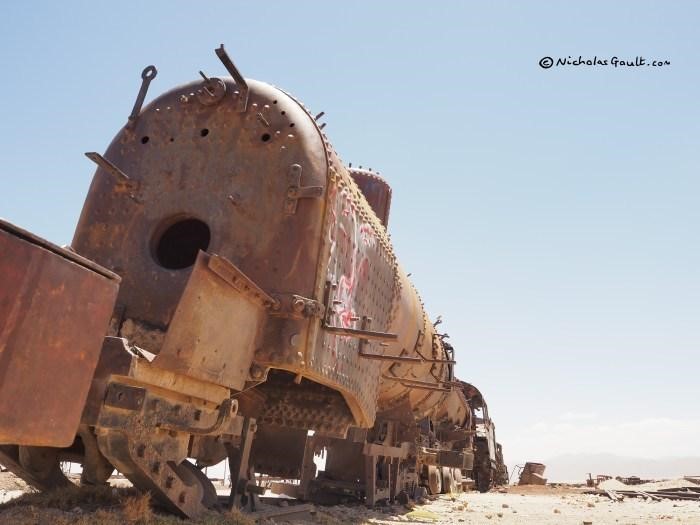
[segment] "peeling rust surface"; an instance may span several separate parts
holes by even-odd
[[[154,366],[241,391],[246,381],[256,345],[261,334],[267,306],[275,301],[257,287],[235,266],[222,258],[200,252],[187,285],[179,302],[160,352],[154,362]]]
[[[0,274],[4,280],[0,290],[0,423],[0,443],[43,446],[69,446],[74,440],[105,332],[111,315],[118,286],[118,278],[104,269],[98,272],[92,263],[83,265],[81,259],[68,251],[36,238],[3,222],[0,226]]]
[[[386,229],[388,227],[392,190],[388,183],[377,174],[369,170],[357,169],[349,168],[349,172],[367,200],[373,211],[379,219]]]

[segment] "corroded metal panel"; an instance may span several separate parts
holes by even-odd
[[[322,335],[309,360],[309,367],[340,387],[354,412],[360,426],[370,426],[374,418],[380,373],[380,367],[359,355],[361,349],[366,352],[381,352],[380,342],[365,340],[332,332],[327,328],[336,328],[387,332],[390,326],[395,292],[394,256],[384,241],[384,234],[365,201],[361,199],[358,190],[348,178],[338,178],[330,183],[327,196],[328,256],[324,269],[327,286],[325,295],[326,313]]]
[[[200,252],[177,308],[160,352],[154,362],[154,366],[238,390],[243,389],[252,361],[256,343],[260,337],[266,317],[266,308],[274,303],[273,299],[260,289],[233,264],[218,256]]]
[[[258,424],[258,428],[251,452],[256,472],[264,472],[270,476],[275,476],[287,479],[300,479],[307,434],[306,429],[298,429],[282,426]]]
[[[360,189],[374,212],[385,227],[388,227],[388,222],[390,209],[392,190],[386,181],[377,174],[369,170],[351,168],[349,172],[353,179]]]
[[[326,290],[323,301],[327,308],[318,342],[309,359],[309,367],[340,387],[359,426],[371,426],[376,410],[386,410],[407,398],[415,412],[426,416],[434,412],[450,391],[451,359],[434,327],[429,321],[418,293],[396,261],[386,232],[363,192],[354,179],[329,150],[331,167],[326,200],[326,265],[322,267]],[[369,333],[378,337],[362,337],[362,333]],[[350,335],[338,334],[343,329],[348,330]],[[395,338],[384,337],[395,333]]]
[[[119,286],[119,277],[67,250],[51,244],[5,222],[0,222],[0,379],[0,443],[43,446],[69,446],[74,440]]]
[[[289,377],[285,374],[277,372],[271,372],[261,390],[266,396],[264,407],[260,412],[258,419],[261,423],[299,429],[308,429],[327,436],[344,437],[349,427],[354,423],[353,416],[347,409],[345,400],[336,388],[330,388],[303,378],[298,384],[287,381]]]
[[[117,304],[125,308],[120,331],[113,333],[157,354],[193,267],[197,249],[220,255],[233,263],[267,293],[293,293],[312,298],[323,214],[323,198],[326,165],[321,138],[315,125],[303,108],[286,94],[267,84],[250,80],[246,112],[238,111],[237,85],[230,78],[211,79],[226,96],[199,96],[208,83],[200,80],[169,90],[145,106],[134,122],[121,129],[103,156],[109,164],[101,162],[96,172],[72,243],[77,252],[123,275]],[[279,352],[296,358],[298,350],[287,343]],[[125,191],[123,177],[114,174],[109,163],[128,177],[129,191]]]

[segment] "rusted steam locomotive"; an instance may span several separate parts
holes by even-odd
[[[461,490],[465,476],[476,477],[480,488],[488,488],[499,468],[491,420],[473,415],[485,405],[477,389],[454,378],[455,352],[428,319],[417,293],[398,264],[387,234],[391,189],[377,174],[343,165],[314,117],[294,97],[266,83],[243,79],[222,47],[215,51],[232,77],[209,77],[168,91],[142,109],[149,83],[158,73],[152,65],[144,70],[142,86],[131,116],[103,155],[87,153],[98,166],[70,248],[61,248],[3,221],[0,230],[0,462],[40,490],[68,483],[59,466],[63,460],[82,463],[82,484],[103,484],[116,468],[140,489],[149,491],[173,511],[191,517],[217,505],[216,490],[200,469],[228,459],[232,478],[231,505],[241,506],[258,492],[255,472],[298,482],[282,488],[308,500],[352,496],[371,504],[381,498],[411,497],[420,489],[434,493]],[[318,473],[313,456],[325,449],[326,469]]]

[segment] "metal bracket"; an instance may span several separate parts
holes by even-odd
[[[372,322],[372,318],[366,316],[362,316],[360,326],[361,330],[368,330]],[[360,356],[367,355],[364,351],[365,346],[370,342],[366,339],[360,339],[358,343],[358,350]]]
[[[157,398],[151,398],[151,408],[149,414],[149,424],[155,427],[197,435],[207,435],[218,432],[222,428],[228,425],[238,412],[238,401],[227,397],[219,404],[215,421],[204,427],[191,423],[199,421],[202,411],[193,409],[190,413],[186,413],[180,405],[172,405],[168,401]],[[148,389],[119,383],[110,383],[107,387],[103,402],[105,406],[139,413],[143,408],[148,396]]]
[[[421,347],[424,341],[425,332],[423,330],[419,330],[416,341],[414,346],[414,350],[416,350]]]
[[[104,399],[104,404],[108,406],[131,411],[139,411],[142,409],[147,393],[145,388],[126,385],[115,383],[110,383],[107,388]]]
[[[315,300],[295,294],[272,294],[272,297],[275,301],[271,308],[271,315],[301,319],[304,318],[324,318],[325,305]]]
[[[275,299],[270,296],[236,266],[232,262],[221,256],[215,254],[211,254],[207,266],[211,271],[226,282],[232,287],[252,300],[259,303],[266,308],[271,307],[276,304]]]
[[[200,103],[206,106],[212,106],[222,101],[226,93],[226,85],[223,80],[214,77],[210,78],[200,70],[199,73],[202,77],[204,82],[202,88],[197,90],[197,98]]]
[[[132,127],[139,115],[145,99],[150,83],[157,75],[157,70],[155,66],[149,65],[141,72],[142,83],[131,113],[128,118],[128,122],[127,127]]]
[[[396,363],[408,363],[417,365],[424,361],[419,357],[411,357],[403,355],[395,355],[373,354],[365,351],[365,346],[370,342],[366,339],[360,339],[360,342],[358,346],[358,355],[367,359],[373,359],[379,361],[392,361]],[[362,321],[360,325],[363,330],[367,330],[372,322],[372,317],[363,316]],[[386,346],[386,343],[379,343],[382,345]],[[375,334],[380,332],[371,332]]]
[[[451,383],[437,383],[435,384],[427,382],[410,379],[403,378],[399,377],[394,377],[383,374],[382,379],[398,382],[402,385],[409,388],[413,388],[426,390],[446,392],[452,392]],[[437,385],[444,384],[450,385],[450,388],[447,388]]]
[[[326,281],[326,285],[324,293],[325,309],[325,314],[323,315],[322,328],[330,333],[350,337],[354,337],[360,339],[360,349],[362,349],[363,341],[371,340],[384,342],[397,341],[398,335],[394,333],[372,331],[364,329],[359,329],[340,327],[331,325],[330,321],[334,311],[334,305],[338,304],[333,298],[333,292],[338,286],[330,281]],[[362,327],[368,326],[367,319],[371,322],[370,318],[364,317]]]
[[[416,364],[421,363],[421,359],[407,356],[395,356],[379,354],[374,354],[365,352],[365,347],[369,342],[369,340],[365,338],[359,339],[358,350],[358,354],[360,357],[377,360],[391,361],[395,362]],[[361,329],[366,331],[371,324],[372,318],[363,315],[361,322]],[[377,334],[380,332],[369,332]],[[386,334],[390,336],[395,334]]]
[[[334,308],[333,307],[334,303],[333,299],[334,293],[337,287],[337,284],[330,281],[326,281],[324,293],[325,312],[323,320],[323,326],[330,326],[331,322],[331,318],[334,312]]]
[[[139,182],[130,178],[120,169],[115,165],[96,152],[86,152],[85,156],[111,175],[115,180],[115,190],[119,193],[125,193],[132,199],[140,203],[140,202],[134,194],[139,190],[140,186]]]
[[[226,52],[222,43],[215,51],[217,56],[231,75],[234,80],[237,87],[238,87],[238,91],[233,94],[238,93],[237,112],[246,112],[249,94],[249,88],[244,78],[240,73]]]
[[[430,358],[426,358],[416,347],[415,351],[423,362],[427,363],[440,364],[445,364],[452,365],[456,364],[456,360],[452,359]]]
[[[428,358],[420,352],[420,347],[424,344],[425,334],[421,329],[418,333],[416,341],[414,348],[414,352],[420,357],[421,361],[426,363],[443,364],[453,365],[457,363],[454,359]],[[433,339],[433,351],[435,351],[435,342]]]
[[[360,338],[358,346],[358,353],[359,357],[375,360],[390,361],[394,363],[390,369],[393,375],[393,366],[399,364],[415,365],[425,363],[432,363],[434,368],[436,364],[442,364],[455,365],[454,357],[447,354],[450,359],[426,358],[418,349],[424,338],[424,333],[420,330],[414,350],[418,357],[414,357],[402,355],[396,356],[370,353],[365,351],[365,347],[370,339],[383,341],[396,340],[395,334],[369,331],[368,329],[371,323],[372,319],[363,315],[361,322],[361,330],[347,329],[343,329],[336,327],[328,326],[329,317],[327,313],[325,328],[330,331],[339,330],[348,331],[352,330],[354,334],[345,334],[348,335],[353,335]],[[439,382],[443,382],[433,372],[431,368],[431,375]],[[372,335],[368,337],[361,337],[363,333]],[[327,284],[327,290],[332,288],[328,282]],[[327,296],[327,300],[331,297]]]
[[[287,180],[289,185],[287,189],[284,207],[285,214],[292,215],[296,213],[298,202],[299,199],[310,198],[318,198],[322,197],[324,188],[321,186],[309,186],[301,187],[301,181],[302,167],[298,164],[292,164],[289,169]]]
[[[206,435],[215,433],[227,423],[236,415],[238,407],[237,401],[229,398],[227,398],[220,404],[216,421],[210,426],[205,428],[201,428],[193,426],[187,426],[177,427],[177,430],[183,431],[195,435]]]
[[[373,354],[364,352],[360,352],[359,355],[360,357],[365,358],[372,360],[389,361],[396,363],[403,364],[407,364],[414,365],[421,364],[423,361],[419,358],[407,356],[395,356],[380,354]]]
[[[380,332],[332,326],[324,326],[324,329],[328,332],[339,335],[358,338],[360,339],[382,341],[394,341],[398,339],[398,335],[394,333]]]

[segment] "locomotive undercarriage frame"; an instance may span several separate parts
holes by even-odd
[[[466,481],[471,475],[473,456],[469,431],[455,429],[451,434],[451,441],[436,442],[430,431],[423,432],[411,424],[412,418],[410,412],[401,419],[386,419],[379,417],[372,429],[351,428],[344,439],[309,434],[305,441],[299,481],[295,483],[278,481],[270,484],[273,492],[323,504],[333,504],[351,502],[363,502],[368,506],[373,506],[381,501],[402,502],[432,494],[461,492],[471,486]],[[325,470],[318,470],[315,460],[318,456],[325,458]]]
[[[105,341],[76,442],[68,449],[0,446],[0,461],[29,482],[44,490],[69,483],[60,470],[59,461],[75,461],[83,464],[82,484],[97,485],[105,483],[115,467],[141,490],[149,491],[172,512],[191,517],[219,506],[215,488],[199,469],[228,459],[231,471],[231,493],[228,506],[253,506],[261,489],[255,482],[255,473],[299,479],[296,485],[274,484],[273,490],[318,503],[357,501],[371,506],[383,500],[393,501],[464,490],[462,480],[472,473],[471,431],[436,425],[427,419],[417,426],[408,406],[380,414],[371,430],[351,427],[344,438],[318,432],[309,436],[304,428],[309,421],[300,420],[300,429],[294,429],[288,420],[281,421],[285,426],[275,427],[275,418],[267,418],[260,428],[260,441],[256,441],[257,420],[241,412],[255,412],[258,408],[248,395],[233,399],[230,390],[170,371],[157,370],[152,355],[129,346],[123,338],[107,337]],[[290,391],[283,372],[268,373],[268,396]],[[282,439],[288,444],[286,462],[269,455]],[[317,389],[317,410],[328,413],[328,393]],[[322,452],[326,454],[326,469],[318,473],[313,457]],[[302,402],[308,401],[311,390],[300,388]],[[301,402],[297,402],[297,408],[288,407],[298,418]],[[264,389],[250,395],[265,398]],[[289,398],[284,397],[277,401],[281,408]]]

